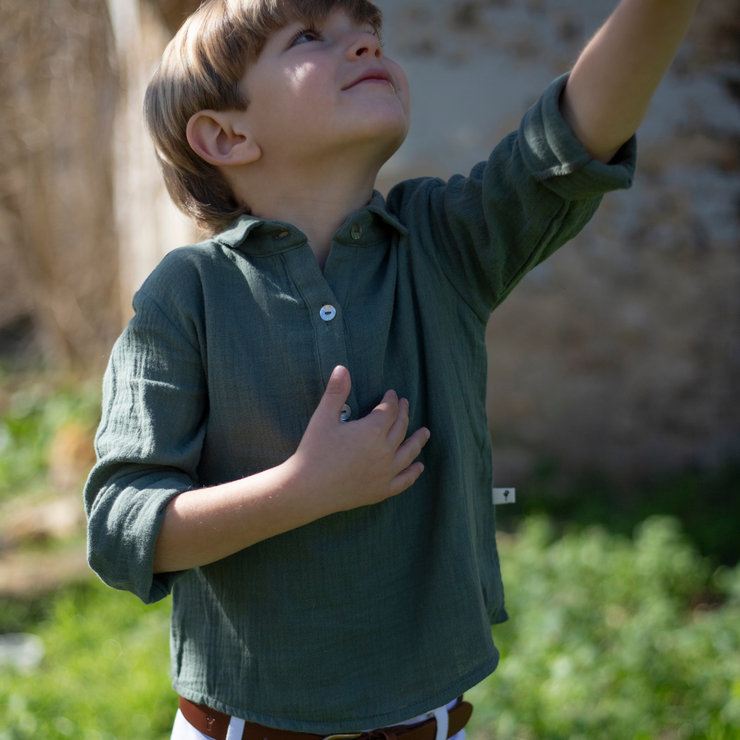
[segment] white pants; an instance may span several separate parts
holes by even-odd
[[[189,724],[178,708],[172,733],[171,740],[210,740],[206,735],[196,730],[193,726]],[[229,730],[229,734],[226,740],[241,740],[243,726],[239,721],[232,718]],[[419,716],[407,721],[395,724],[413,724],[428,718],[454,706],[457,700],[455,699],[443,708]],[[465,728],[448,740],[465,740]]]

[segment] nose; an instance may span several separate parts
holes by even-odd
[[[366,56],[372,56],[378,59],[383,59],[383,54],[382,47],[378,36],[369,32],[358,32],[347,49],[347,55],[348,59],[353,60]]]

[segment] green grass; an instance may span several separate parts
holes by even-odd
[[[24,628],[40,636],[45,643],[46,653],[40,668],[26,675],[3,667],[0,677],[0,740],[66,739],[85,740],[151,740],[169,737],[176,698],[169,686],[168,632],[170,603],[166,601],[153,606],[145,606],[131,595],[113,591],[96,580],[86,584],[66,588],[55,597],[30,604]],[[24,610],[22,605],[7,604],[10,626],[15,628]]]
[[[520,740],[729,740],[740,737],[740,568],[711,570],[684,537],[675,519],[657,518],[643,523],[632,540],[594,528],[554,538],[554,526],[546,519],[530,518],[515,536],[501,537],[500,549],[511,622],[493,628],[494,638],[503,655],[499,670],[469,693],[476,707],[470,727],[472,738],[516,738]],[[0,673],[0,740],[74,739],[99,740],[161,740],[168,738],[176,704],[168,676],[167,635],[169,600],[146,608],[130,595],[113,591],[96,582],[70,587],[43,601],[6,603],[0,615],[0,632],[22,628],[40,635],[47,648],[41,667],[27,676],[4,668]]]

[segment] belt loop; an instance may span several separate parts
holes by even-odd
[[[435,740],[447,740],[449,727],[449,718],[446,706],[434,711],[434,716],[436,720],[436,736]]]
[[[245,727],[245,720],[232,716],[230,721],[225,740],[242,740]]]

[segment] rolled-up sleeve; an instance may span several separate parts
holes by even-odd
[[[580,232],[592,217],[606,192],[631,187],[636,164],[636,145],[634,137],[624,145],[609,164],[602,164],[592,158],[577,140],[560,113],[559,100],[569,77],[565,75],[551,84],[538,101],[525,115],[518,130],[506,137],[493,151],[488,160],[477,164],[467,177],[456,175],[446,182],[434,177],[403,182],[389,193],[388,206],[411,232],[415,232],[439,271],[483,321],[528,272]]]
[[[175,320],[142,289],[134,298],[135,316],[116,343],[104,378],[102,419],[96,437],[97,463],[90,474],[85,490],[85,505],[88,518],[88,560],[92,569],[110,586],[132,592],[147,604],[167,596],[181,573],[153,574],[154,548],[168,502],[178,494],[198,486],[197,471],[205,430],[207,399],[202,358],[198,349],[197,332],[175,313]]]

